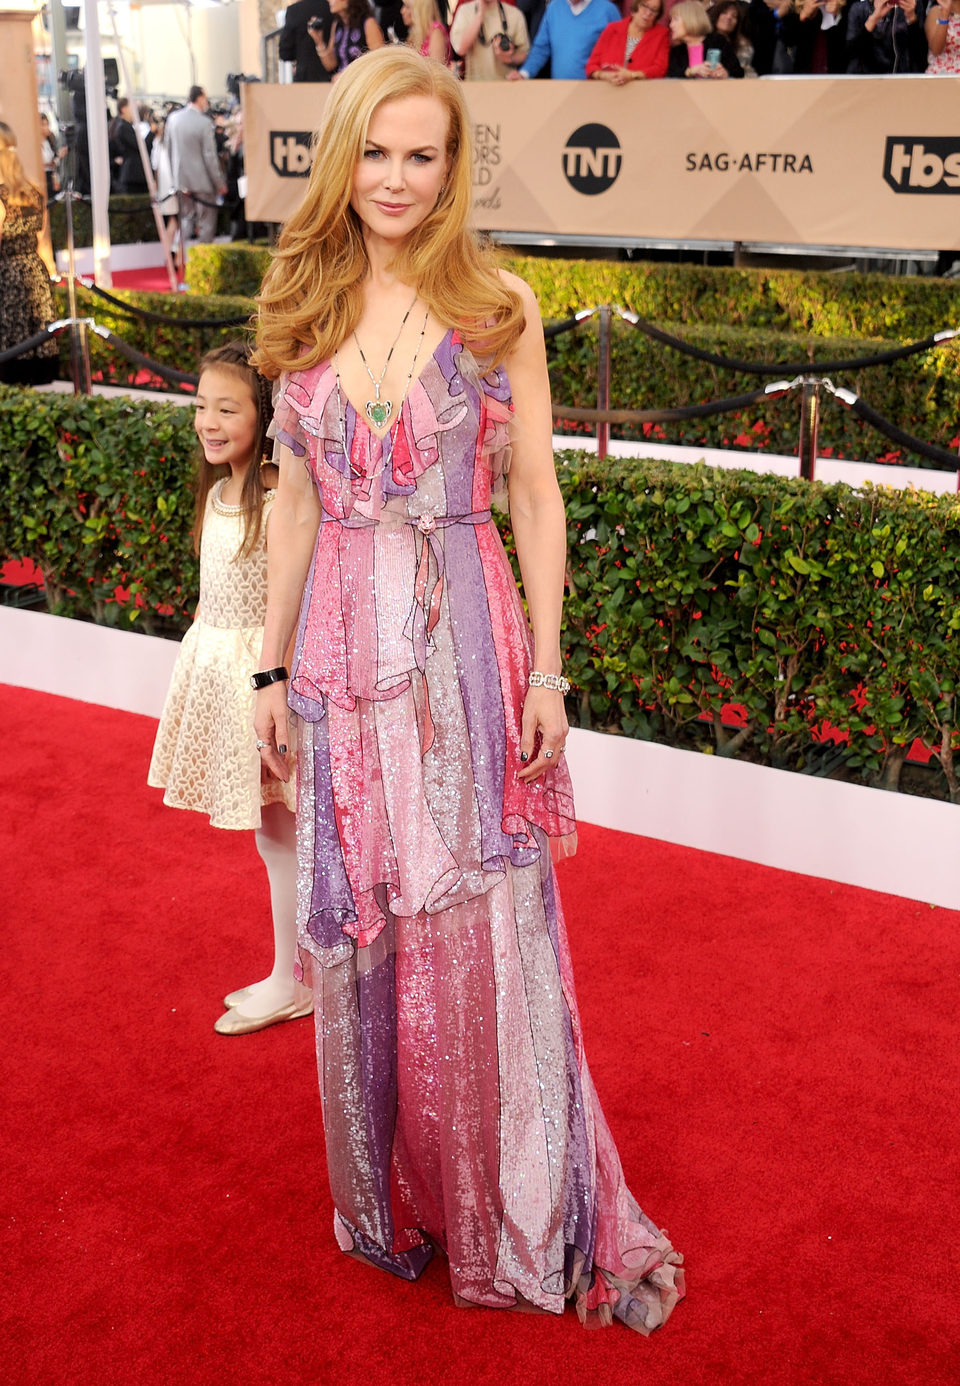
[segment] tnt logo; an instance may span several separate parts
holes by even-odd
[[[310,148],[311,136],[309,132],[297,131],[271,131],[269,136],[270,144],[270,162],[275,172],[281,177],[305,177],[309,174],[311,159],[311,152]]]
[[[579,127],[569,138],[562,156],[564,173],[569,183],[577,192],[587,195],[596,195],[607,191],[617,179],[622,167],[622,153],[617,137],[610,129],[600,124],[592,123]]]
[[[953,137],[888,137],[886,141],[883,177],[895,193],[918,194],[960,194],[960,139]]]

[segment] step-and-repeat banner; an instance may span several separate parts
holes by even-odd
[[[566,82],[468,83],[463,86],[472,121],[476,227],[493,231],[689,240],[722,240],[913,249],[960,249],[960,77],[803,78],[750,81],[659,81],[612,88],[608,84]],[[300,203],[310,162],[310,144],[330,88],[325,84],[243,86],[248,220],[284,221]]]

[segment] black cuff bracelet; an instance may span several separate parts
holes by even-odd
[[[287,680],[289,676],[286,667],[280,666],[269,670],[257,672],[250,676],[251,685],[257,691],[276,682]]]

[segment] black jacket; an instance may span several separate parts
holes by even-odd
[[[785,44],[794,53],[793,73],[803,75],[812,73],[815,54],[822,24],[822,13],[818,10],[808,19],[802,22],[797,11],[791,11],[782,21],[781,36]],[[846,11],[841,11],[838,24],[832,25],[824,34],[826,70],[829,74],[844,74],[847,70],[847,51],[846,40],[848,16]]]
[[[122,159],[118,180],[119,191],[126,193],[146,192],[147,184],[141,160],[135,131],[132,125],[124,119],[118,119],[114,135],[117,152]]]
[[[329,36],[332,18],[327,0],[296,0],[286,8],[283,30],[279,36],[278,51],[281,60],[295,62],[294,82],[330,82],[331,73],[324,68],[317,53],[313,39],[307,29],[308,20],[315,17],[321,21],[325,39]]]
[[[881,19],[872,33],[866,30],[865,26],[873,11],[871,0],[856,0],[849,12],[847,31],[848,72],[861,74],[924,73],[929,58],[924,26],[925,7],[922,0],[918,0],[915,23],[908,25],[901,8],[893,8]]]

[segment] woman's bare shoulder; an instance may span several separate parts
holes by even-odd
[[[497,271],[502,283],[508,288],[519,294],[526,312],[539,316],[539,306],[535,294],[527,282],[519,276],[500,267]]]

